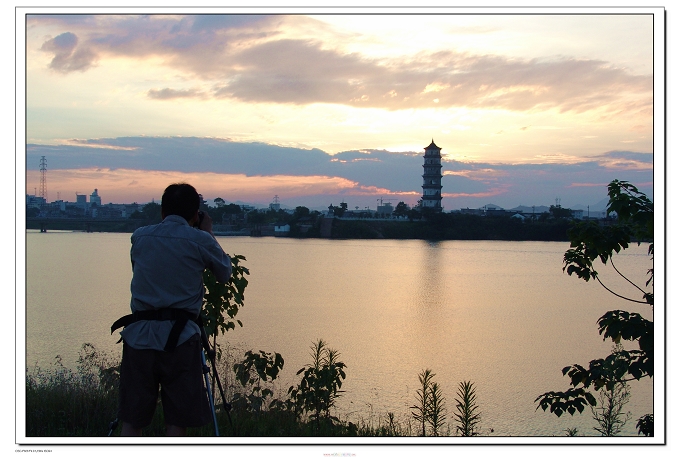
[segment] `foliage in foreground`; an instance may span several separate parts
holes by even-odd
[[[312,346],[311,361],[297,372],[301,377],[298,383],[290,388],[288,398],[282,399],[275,396],[273,384],[283,366],[283,358],[277,353],[247,351],[239,363],[222,364],[221,368],[230,368],[233,375],[220,371],[222,380],[235,381],[229,386],[233,408],[228,416],[219,404],[216,409],[220,436],[253,437],[311,437],[352,436],[375,437],[410,436],[420,430],[408,420],[399,422],[393,412],[378,416],[377,421],[371,412],[370,418],[352,422],[340,419],[332,413],[336,401],[340,395],[345,366],[338,358],[339,354],[320,339]],[[27,393],[26,406],[27,415],[26,434],[30,437],[51,437],[58,436],[99,437],[106,436],[116,415],[120,361],[99,352],[89,343],[82,346],[77,371],[64,368],[59,357],[53,367],[47,370],[34,369],[26,378]],[[423,379],[426,403],[424,412],[428,436],[449,435],[451,430],[446,428],[445,400],[439,385],[431,380],[434,374]],[[160,400],[151,424],[144,431],[144,436],[163,436],[166,432]],[[215,435],[214,426],[210,424],[200,428],[189,428],[188,435],[209,437]],[[462,403],[467,405],[469,411],[475,411],[475,399],[469,397]],[[116,436],[121,432],[119,427],[111,435]]]
[[[481,420],[481,415],[479,411],[476,399],[476,389],[471,381],[460,382],[458,389],[456,406],[457,412],[454,416],[457,422],[456,431],[462,436],[467,437],[479,435],[479,431],[478,426]]]
[[[272,383],[283,366],[281,354],[247,351],[241,362],[233,364],[234,374],[242,389],[233,393],[233,409],[229,416],[218,406],[217,416],[220,435],[227,436],[350,436],[404,435],[406,429],[397,424],[392,414],[376,426],[367,423],[357,424],[340,420],[331,414],[344,374],[344,363],[337,360],[338,353],[319,340],[314,347],[319,357],[303,369],[305,374],[295,390],[297,395],[286,400],[273,399]],[[83,344],[76,372],[65,368],[58,356],[54,366],[46,370],[36,368],[26,376],[26,436],[33,437],[77,436],[82,437],[106,436],[117,412],[119,372],[120,362],[99,352],[90,344]],[[144,436],[161,436],[165,435],[163,413],[159,402],[151,425],[144,429]],[[189,436],[214,436],[214,428],[212,424],[199,428],[188,428]],[[114,437],[120,433],[119,428],[113,432]],[[227,374],[220,374],[223,381]]]
[[[203,281],[205,290],[201,316],[207,337],[212,339],[212,345],[219,354],[219,347],[215,345],[217,336],[235,328],[237,323],[242,328],[242,322],[235,318],[240,308],[244,306],[245,292],[248,282],[246,276],[250,274],[249,270],[241,262],[247,260],[243,255],[230,255],[232,267],[232,275],[227,283],[217,282],[216,278],[207,268],[203,274]]]
[[[450,427],[446,422],[447,417],[446,400],[440,385],[434,381],[435,374],[429,369],[425,369],[419,375],[419,387],[416,393],[416,404],[410,407],[412,418],[417,424],[419,435],[424,436],[433,436],[450,435]],[[476,436],[480,434],[479,425],[481,418],[476,396],[476,389],[471,381],[459,382],[456,400],[456,410],[453,415],[455,435],[466,437]]]
[[[43,437],[64,436],[102,436],[115,416],[117,406],[119,363],[115,363],[112,358],[101,354],[91,344],[84,344],[80,350],[77,368],[75,372],[63,366],[61,358],[57,356],[52,368],[45,370],[36,367],[26,375],[26,435]]]
[[[614,263],[614,255],[627,248],[632,241],[649,242],[648,254],[653,260],[653,203],[633,185],[624,181],[613,180],[608,186],[609,203],[607,209],[607,214],[616,213],[619,223],[611,226],[601,226],[597,223],[587,222],[576,224],[569,232],[571,247],[564,255],[564,270],[570,275],[574,274],[585,281],[595,279],[609,292],[626,301],[650,305],[653,309],[653,267],[647,271],[648,279],[644,286],[636,285],[617,269]],[[575,364],[563,368],[562,373],[569,376],[571,388],[563,392],[550,391],[539,396],[535,400],[544,411],[548,409],[558,417],[567,412],[572,415],[577,411],[581,414],[586,406],[596,407],[597,401],[592,391],[605,390],[611,394],[618,390],[617,386],[633,380],[639,380],[644,377],[654,377],[654,329],[653,322],[644,318],[640,314],[621,310],[614,310],[606,313],[598,320],[599,333],[605,339],[609,338],[617,345],[623,340],[637,342],[639,349],[627,351],[620,346],[606,358],[591,360],[588,368]],[[610,289],[602,280],[593,263],[598,259],[603,264],[609,263],[619,276],[635,287],[641,295],[639,299],[624,296]],[[639,419],[637,424],[638,434],[653,436],[653,414],[647,414]],[[603,428],[612,432],[617,428]]]

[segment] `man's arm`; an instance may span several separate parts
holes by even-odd
[[[209,253],[212,259],[208,266],[219,282],[226,283],[229,281],[232,272],[231,261],[230,257],[225,253],[217,241],[212,230],[213,224],[212,218],[210,216],[207,212],[203,212],[203,218],[198,227],[201,230],[210,234],[213,238],[215,242],[215,246]]]

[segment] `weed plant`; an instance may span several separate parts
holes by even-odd
[[[478,426],[481,420],[481,415],[477,404],[476,389],[473,382],[469,381],[459,382],[456,404],[456,413],[454,413],[454,418],[457,424],[455,428],[456,432],[462,436],[467,437],[475,436],[479,435],[479,431]]]

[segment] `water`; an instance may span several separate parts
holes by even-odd
[[[243,254],[250,272],[245,306],[237,315],[245,326],[229,332],[220,343],[236,355],[248,349],[282,353],[286,363],[276,386],[282,394],[297,380],[295,372],[309,361],[310,346],[320,338],[340,352],[347,374],[337,412],[344,419],[376,423],[390,411],[405,424],[418,387],[418,373],[431,368],[447,399],[449,418],[453,413],[458,382],[470,380],[476,384],[484,434],[506,436],[563,435],[566,428],[577,427],[581,433],[596,435],[590,414],[561,417],[536,410],[535,397],[547,391],[568,389],[567,379],[561,376],[561,368],[572,363],[586,364],[593,358],[607,356],[612,342],[603,342],[597,332],[596,321],[604,312],[621,307],[652,319],[650,307],[620,301],[595,283],[586,283],[562,273],[562,257],[569,244],[550,242],[450,241],[435,243],[413,240],[303,240],[276,238],[217,237],[227,253]],[[27,231],[27,240],[27,365],[49,366],[59,354],[66,365],[75,365],[81,344],[87,342],[108,353],[119,354],[118,335],[110,336],[110,323],[129,312],[130,234],[54,232],[42,233]],[[652,382],[644,381],[630,384],[632,395],[627,407],[632,415],[624,434],[636,435],[635,419],[653,411]],[[645,247],[632,247],[620,256],[616,266],[642,285],[649,263]],[[613,270],[599,269],[610,288],[638,297],[630,285],[615,279]]]

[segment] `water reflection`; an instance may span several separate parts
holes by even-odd
[[[458,381],[475,380],[486,427],[492,427],[500,435],[562,434],[567,425],[588,433],[591,429],[587,415],[565,421],[535,410],[534,397],[546,391],[568,388],[559,370],[569,363],[584,363],[608,353],[611,346],[598,335],[595,322],[605,311],[621,307],[619,301],[596,285],[574,279],[561,272],[561,258],[568,244],[501,242],[345,241],[245,238],[218,238],[228,253],[245,254],[251,274],[244,307],[238,315],[245,326],[225,334],[223,342],[241,350],[279,351],[286,361],[281,376],[283,393],[296,379],[295,372],[309,361],[309,345],[320,337],[339,352],[347,367],[346,392],[339,401],[340,416],[361,412],[370,405],[376,413],[396,412],[398,418],[408,417],[420,370],[432,368],[452,406]],[[57,354],[63,355],[65,364],[74,363],[81,344],[89,341],[104,351],[121,352],[108,328],[113,321],[129,311],[129,234],[84,234],[28,233],[27,242],[27,364],[49,365]],[[630,407],[634,418],[651,411],[652,383],[637,383]],[[641,256],[623,256],[617,267],[634,271],[646,258],[641,246]],[[636,434],[632,423],[628,433]]]
[[[432,242],[428,241],[423,243],[425,248],[421,251],[422,255],[419,265],[419,269],[415,274],[418,279],[418,288],[416,296],[416,306],[418,310],[427,311],[435,311],[441,308],[445,296],[442,291],[441,267],[442,257],[442,247],[440,242]],[[434,315],[428,313],[429,317]]]

